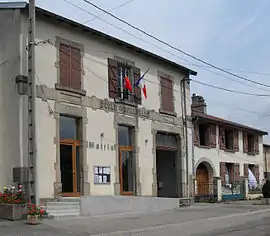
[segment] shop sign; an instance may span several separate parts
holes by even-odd
[[[112,150],[110,151],[115,151],[117,149],[117,145],[115,144],[103,144],[97,143],[90,141],[88,143],[88,148],[92,149],[101,150],[108,151]]]

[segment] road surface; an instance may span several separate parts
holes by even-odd
[[[203,204],[197,205],[187,208],[133,215],[129,215],[70,219],[58,220],[47,220],[42,225],[34,226],[30,226],[20,222],[0,222],[0,236],[14,236],[12,235],[29,236],[33,235],[40,236],[44,236],[55,235],[64,236],[68,235],[87,236],[109,235],[113,236],[128,235],[155,236],[183,236],[187,235],[194,236],[223,236],[227,235],[234,236],[248,235],[265,236],[270,235],[270,206],[260,206],[242,203],[242,204],[235,203],[231,204]]]

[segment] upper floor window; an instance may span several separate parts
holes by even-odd
[[[219,129],[219,139],[220,149],[228,151],[239,151],[239,133],[237,130],[230,128],[220,126]]]
[[[171,79],[167,77],[163,76],[160,76],[160,80],[161,102],[161,109],[160,111],[165,113],[174,114],[174,109],[173,92],[173,83]]]
[[[258,135],[253,134],[245,132],[243,132],[243,149],[244,153],[253,154],[251,155],[259,154],[259,139]]]
[[[60,76],[59,80],[60,86],[67,89],[80,90],[82,89],[82,75],[81,50],[78,48],[76,48],[66,44],[60,43],[59,48],[59,61],[60,71],[59,76]]]
[[[214,148],[216,147],[216,125],[214,124],[200,123],[202,124],[195,124],[194,127],[194,144],[197,145],[205,147],[209,147]]]
[[[135,84],[140,77],[140,69],[132,66],[126,63],[119,62],[116,60],[108,58],[108,81],[109,93],[109,97],[113,98],[117,98],[123,100],[136,103],[141,105],[141,88],[136,87]],[[127,77],[131,84],[132,90],[133,91],[128,90],[125,85],[126,81],[125,82],[125,77]]]
[[[199,127],[199,142],[200,146],[209,146],[210,144],[210,132],[209,125],[204,124],[200,124]]]

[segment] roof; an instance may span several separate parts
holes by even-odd
[[[109,40],[119,45],[121,45],[125,47],[135,51],[135,52],[140,53],[167,64],[177,69],[190,75],[196,76],[197,72],[192,70],[177,63],[173,61],[167,59],[158,55],[126,42],[109,35],[93,29],[89,27],[59,15],[39,7],[36,7],[36,12],[54,18],[59,21],[64,22],[74,27],[76,27],[82,29],[85,33],[85,31],[104,38]],[[24,2],[0,2],[0,9],[25,9],[28,7],[28,3]]]
[[[240,129],[253,132],[262,134],[263,135],[268,135],[268,132],[251,127],[241,124],[231,121],[226,120],[221,118],[210,115],[209,115],[205,113],[194,111],[192,111],[193,116],[198,117],[198,118],[210,121],[214,123],[224,124],[239,128]]]

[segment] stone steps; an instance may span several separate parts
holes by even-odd
[[[54,219],[71,217],[72,218],[80,216],[80,199],[78,198],[73,198],[67,199],[69,198],[62,198],[54,201],[50,201],[46,203],[46,206],[49,217]]]

